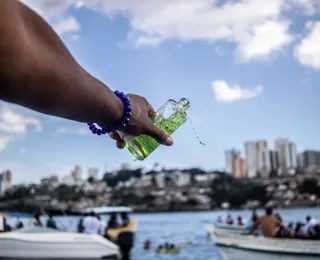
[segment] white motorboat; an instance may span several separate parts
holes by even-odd
[[[241,226],[237,225],[231,225],[220,223],[215,223],[214,226],[217,230],[222,231],[228,232],[243,233],[249,232],[251,228],[250,226],[244,226],[246,225]],[[208,228],[206,227],[207,232],[209,229],[210,231],[210,226],[213,226],[209,224],[208,226],[209,226]]]
[[[120,259],[121,255],[118,246],[99,235],[91,235],[68,232],[62,232],[52,229],[37,227],[28,227],[16,231],[4,233],[0,233],[0,259],[109,259],[115,260]]]
[[[267,238],[248,235],[244,235],[234,232],[227,232],[216,229],[213,225],[206,225],[207,232],[209,233],[213,242],[216,246],[220,254],[224,260],[244,260],[248,259],[271,260],[320,260],[320,241],[318,240],[283,239],[273,238]]]

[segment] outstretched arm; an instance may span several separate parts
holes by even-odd
[[[81,122],[92,122],[105,126],[119,122],[123,115],[123,104],[108,87],[88,73],[77,63],[53,29],[37,14],[17,0],[0,0],[0,99],[23,106],[47,114]],[[130,122],[123,132],[133,135],[147,134],[154,138],[161,144],[172,145],[173,141],[164,131],[154,125],[149,117],[155,112],[145,98],[135,95],[129,95],[132,110]],[[116,139],[119,148],[124,148],[124,143],[113,132],[112,138]]]
[[[40,16],[18,1],[14,0],[0,0],[0,99],[27,107],[40,112],[82,122],[95,122],[103,124],[117,122],[122,116],[122,103],[109,88],[86,72],[75,60],[55,32]]]

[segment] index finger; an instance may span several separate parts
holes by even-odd
[[[152,105],[150,104],[148,104],[148,117],[151,118],[155,117],[156,112],[155,111]]]

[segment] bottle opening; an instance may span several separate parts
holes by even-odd
[[[185,99],[187,98],[182,98],[181,100],[180,98],[179,105],[185,109],[188,109],[190,107],[190,103],[189,100]]]

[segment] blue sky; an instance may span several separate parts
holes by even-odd
[[[297,143],[298,149],[320,148],[319,132],[320,64],[320,5],[318,0],[244,0],[234,1],[188,0],[184,1],[172,0],[104,0],[81,1],[77,0],[24,0],[24,2],[42,15],[55,29],[75,57],[84,68],[112,88],[128,93],[135,93],[145,96],[155,108],[160,107],[168,98],[179,99],[186,96],[191,102],[190,116],[197,132],[205,146],[200,145],[188,122],[173,135],[175,142],[174,147],[160,147],[143,162],[136,162],[127,150],[117,150],[114,143],[106,137],[98,137],[86,132],[86,125],[44,115],[13,105],[0,102],[0,169],[12,169],[15,183],[35,181],[50,174],[67,175],[76,164],[80,164],[85,171],[88,167],[99,167],[101,171],[115,169],[123,163],[129,163],[135,166],[151,167],[155,161],[166,167],[181,167],[198,166],[207,169],[224,169],[224,150],[235,147],[242,150],[245,140],[267,139],[272,150],[275,137],[286,137]]]

